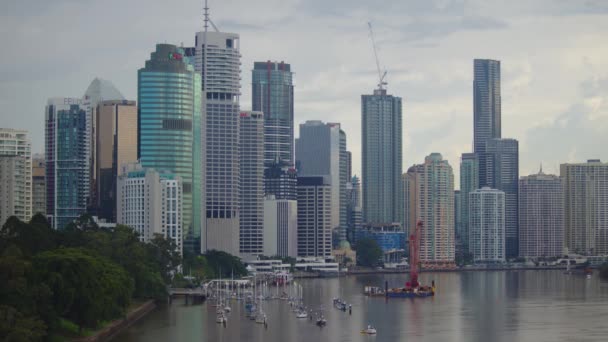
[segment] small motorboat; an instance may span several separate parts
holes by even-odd
[[[224,309],[225,312],[230,313],[231,311],[231,310],[230,306],[225,306]]]
[[[369,325],[368,325],[366,329],[361,330],[362,335],[363,334],[374,335],[378,332],[377,331],[373,326]]]
[[[326,325],[327,323],[326,318],[325,320],[323,316],[319,317],[316,321],[316,325],[320,327],[322,327]]]
[[[300,319],[304,319],[308,318],[308,313],[304,310],[299,311],[296,315],[296,317]]]
[[[224,324],[227,323],[227,318],[223,313],[218,315],[217,314],[216,322],[220,324]]]

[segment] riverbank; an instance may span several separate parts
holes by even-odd
[[[74,339],[75,342],[98,342],[109,341],[123,331],[155,309],[156,305],[154,300],[148,300],[129,311],[124,319],[116,320],[110,323],[102,329],[94,333],[93,335],[86,337]]]

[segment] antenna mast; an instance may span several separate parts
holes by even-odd
[[[373,32],[371,22],[368,22],[368,25],[374,53],[377,70],[379,79],[378,88],[378,90],[383,90],[384,88],[387,84],[388,83],[384,80],[387,74],[387,71],[382,72],[377,52],[377,49]]]

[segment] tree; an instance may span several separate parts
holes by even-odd
[[[244,265],[241,261],[241,259],[228,253],[221,251],[213,250],[209,250],[205,255],[208,263],[211,268],[216,276],[220,276],[226,278],[232,276],[242,276],[247,275],[247,271]]]
[[[53,303],[56,311],[62,316],[74,321],[80,328],[87,327],[95,328],[99,321],[115,319],[124,315],[130,302],[133,291],[133,281],[126,272],[117,265],[105,258],[91,253],[85,249],[69,248],[61,248],[52,251],[48,251],[35,256],[33,263],[37,280],[46,283],[52,291]]]
[[[372,267],[378,265],[383,255],[383,252],[376,241],[370,238],[365,238],[357,241],[356,249],[357,257],[357,261],[358,265],[363,266]]]
[[[0,248],[4,249],[12,244],[16,245],[25,256],[30,256],[42,251],[50,250],[56,247],[56,237],[55,233],[50,227],[44,218],[42,222],[38,214],[32,218],[31,223],[22,222],[16,216],[11,216],[4,224],[0,233],[2,240],[0,244]]]

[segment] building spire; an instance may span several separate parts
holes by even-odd
[[[543,174],[542,163],[541,161],[540,165],[540,169],[539,174]]]
[[[204,13],[204,31],[207,32],[208,30],[209,17],[209,13],[208,0],[205,0]]]

